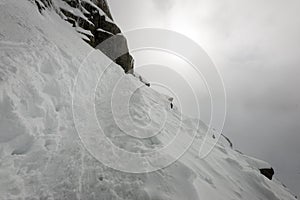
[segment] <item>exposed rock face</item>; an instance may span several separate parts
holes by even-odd
[[[272,178],[274,174],[274,169],[272,168],[267,169],[269,168],[263,168],[265,169],[259,169],[261,173],[262,174],[269,179],[272,180]]]
[[[112,59],[123,68],[125,72],[133,73],[133,60],[132,56],[128,53],[125,54],[116,59],[114,57],[115,52],[122,50],[122,52],[128,52],[128,48],[126,38],[122,35],[119,27],[114,23],[106,0],[35,0],[35,1],[41,13],[45,7],[50,7],[54,4],[57,8],[60,15],[73,26],[80,35],[82,39],[91,45],[91,46],[96,47],[101,43],[107,39],[113,36],[118,35],[114,41],[109,43],[109,48],[101,49],[106,55]]]
[[[99,8],[103,10],[110,19],[113,19],[111,14],[107,3],[106,0],[92,0],[92,2],[96,4]]]

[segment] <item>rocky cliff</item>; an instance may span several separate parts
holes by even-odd
[[[120,29],[114,22],[107,3],[106,0],[35,0],[36,5],[41,13],[47,8],[52,8],[56,10],[62,18],[70,23],[82,38],[82,39],[93,47],[99,47],[101,51],[105,53],[108,57],[112,58],[113,52],[122,50],[124,52],[128,52],[128,48],[126,38],[122,34]],[[134,64],[132,56],[128,53],[127,53],[114,60],[118,64],[123,68],[125,72],[133,72],[133,64]],[[114,42],[110,44],[108,48],[102,49],[98,45],[109,38],[116,35]]]

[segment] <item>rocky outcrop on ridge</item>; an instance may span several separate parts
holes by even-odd
[[[274,170],[271,166],[271,168],[265,168],[259,169],[261,174],[268,178],[268,179],[272,180],[274,174]]]
[[[115,24],[113,20],[106,0],[35,0],[40,12],[42,12],[45,8],[54,6],[57,11],[63,19],[69,22],[76,30],[80,34],[81,38],[93,47],[98,48],[123,68],[125,72],[133,72],[133,60],[132,56],[128,53],[128,48],[126,38],[122,34],[120,28]],[[105,48],[101,48],[100,44],[114,35],[114,38],[108,45],[106,44]],[[115,59],[114,55],[116,51],[121,52],[127,52],[119,57]]]

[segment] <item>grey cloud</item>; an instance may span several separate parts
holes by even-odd
[[[283,0],[265,1],[255,0],[251,1],[243,0],[239,1],[231,0],[226,1],[212,0],[154,0],[150,1],[132,0],[125,1],[117,0],[109,0],[114,17],[123,30],[142,27],[161,27],[172,29],[168,24],[177,24],[178,14],[184,23],[183,27],[193,31],[192,38],[204,47],[220,69],[227,90],[228,104],[228,113],[224,131],[233,141],[235,145],[239,150],[270,162],[276,170],[276,174],[292,191],[297,192],[300,186],[300,176],[299,172],[300,160],[299,132],[300,128],[300,94],[299,90],[300,82],[300,12],[300,0]],[[186,29],[181,32],[188,34]]]
[[[170,10],[175,4],[176,3],[175,0],[152,0],[152,1],[155,6],[155,8],[161,11],[165,12]]]

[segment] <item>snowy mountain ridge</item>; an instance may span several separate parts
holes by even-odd
[[[32,2],[36,4],[41,14],[47,9],[54,9],[61,17],[72,25],[83,40],[89,44],[93,47],[97,46],[102,42],[109,38],[114,36],[116,39],[109,47],[108,49],[101,49],[107,56],[111,58],[114,51],[118,51],[120,48],[124,49],[124,52],[128,52],[128,49],[126,38],[121,34],[121,31],[117,25],[112,21],[112,17],[106,0],[35,0]],[[127,72],[132,72],[133,68],[133,60],[132,56],[128,53],[126,53],[115,60],[115,62],[121,66]]]
[[[224,136],[205,160],[197,157],[207,127],[196,119],[191,119],[181,115],[176,109],[170,109],[168,99],[140,82],[138,78],[125,73],[119,65],[113,64],[107,70],[104,65],[110,60],[103,52],[94,50],[90,44],[84,41],[78,31],[90,36],[87,29],[82,30],[80,26],[73,27],[53,10],[45,8],[42,12],[34,1],[2,0],[0,4],[0,126],[0,199],[74,199],[161,200],[234,199],[257,200],[265,199],[272,200],[281,200],[296,199],[277,179],[270,180],[259,173],[259,168],[271,168],[268,163],[247,156],[233,150]],[[140,152],[150,152],[166,145],[177,131],[187,139],[196,134],[194,142],[182,157],[171,165],[150,173],[128,173],[119,171],[105,165],[97,160],[86,147],[78,135],[78,131],[85,118],[74,122],[72,107],[72,99],[74,95],[74,83],[80,82],[82,91],[77,97],[83,103],[86,97],[85,91],[96,87],[89,81],[96,78],[96,72],[102,72],[103,76],[96,88],[95,101],[95,110],[106,136],[117,146],[127,151]],[[115,116],[110,106],[113,88],[119,80],[121,87],[117,94],[124,98],[133,93],[128,113],[122,112],[122,108]],[[160,128],[162,117],[167,115],[166,125],[159,134],[147,139],[139,139],[127,136],[118,123],[133,133],[141,133],[139,127],[145,127],[143,134],[147,135]],[[183,147],[179,146],[169,152],[169,157],[174,157],[173,153]],[[88,112],[82,107],[82,116],[90,117]],[[82,79],[76,80],[79,71],[83,75]],[[104,154],[108,157],[122,155]],[[141,163],[129,163],[136,167]],[[87,66],[95,71],[85,70]],[[55,0],[59,4],[65,1]],[[129,162],[132,158],[123,158]],[[155,166],[157,162],[149,164]],[[123,105],[121,100],[118,105]],[[138,85],[138,90],[134,92]]]

